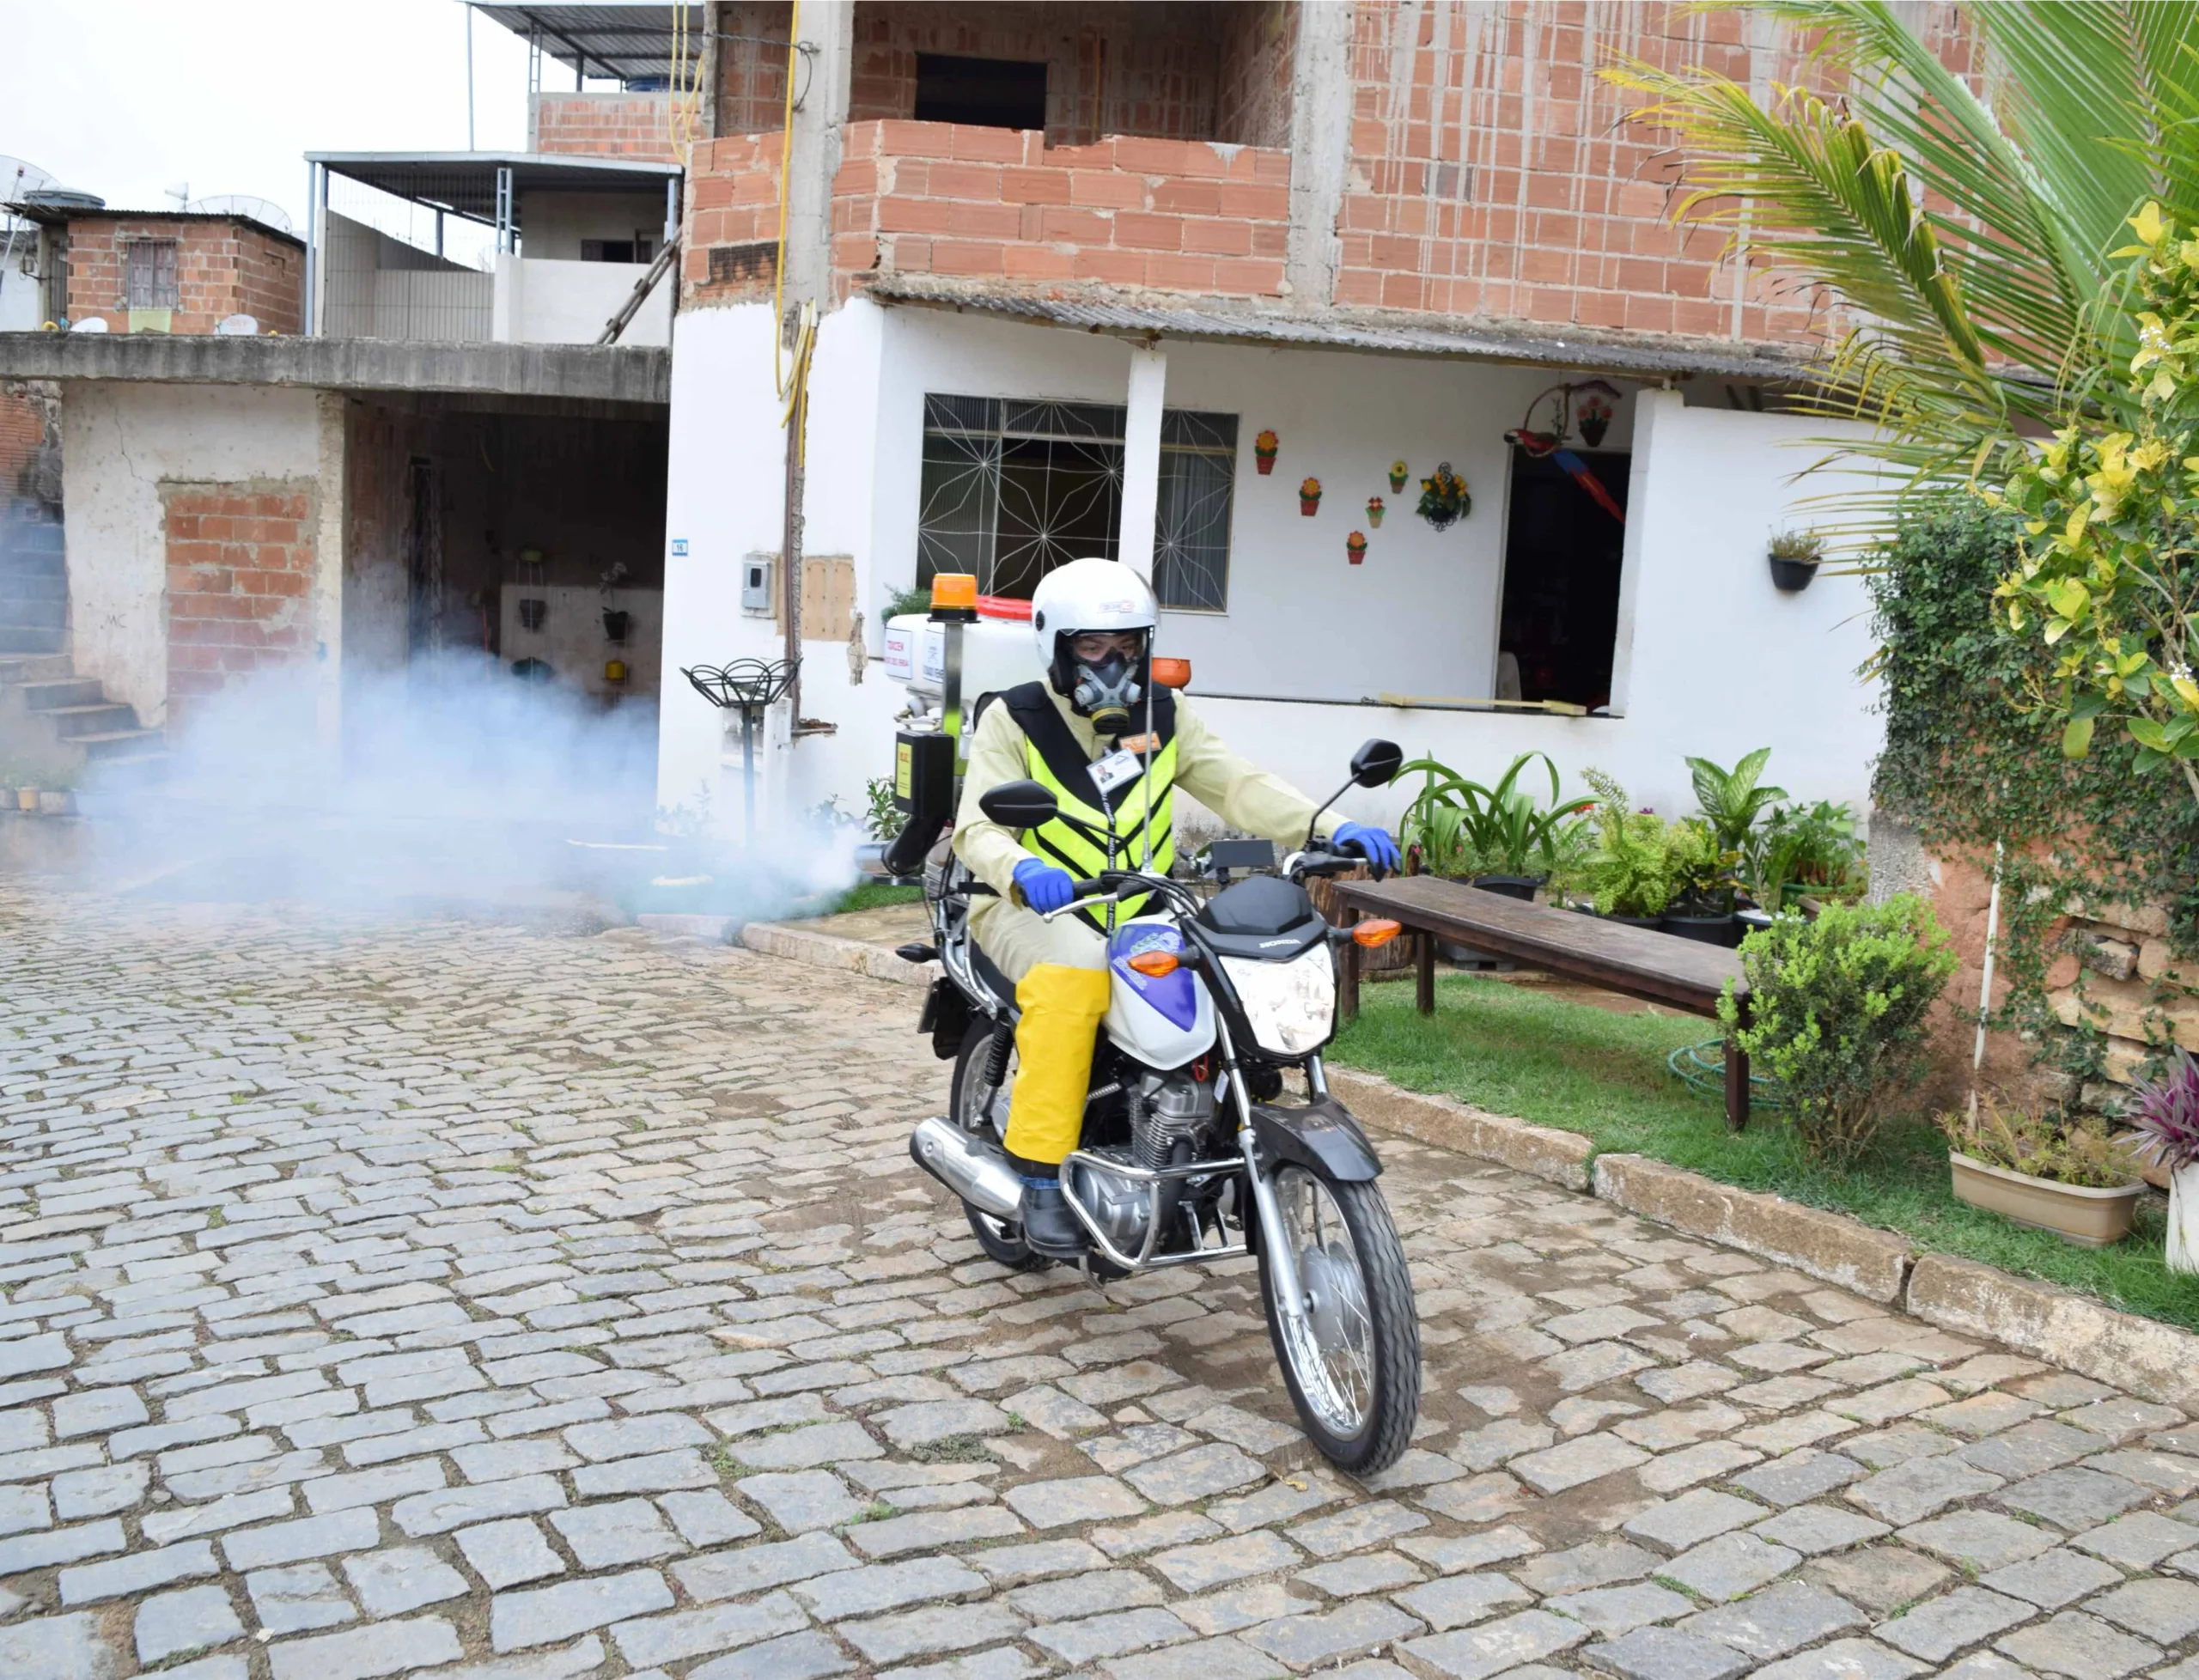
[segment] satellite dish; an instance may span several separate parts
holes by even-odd
[[[21,201],[28,195],[57,186],[58,183],[50,173],[24,159],[7,155],[0,155],[0,204]],[[17,226],[16,219],[9,213],[0,211],[0,229]]]
[[[288,234],[295,230],[287,212],[270,199],[253,195],[214,195],[189,201],[184,207],[187,212],[243,216]]]

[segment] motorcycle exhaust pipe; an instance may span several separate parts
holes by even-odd
[[[1000,1149],[975,1139],[941,1116],[923,1120],[912,1133],[909,1146],[912,1160],[961,1199],[996,1219],[1013,1220],[1020,1216],[1022,1184]]]

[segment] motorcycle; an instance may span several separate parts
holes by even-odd
[[[1317,849],[1312,830],[1275,874],[1253,873],[1204,898],[1188,883],[1141,869],[1110,867],[1075,885],[1073,908],[1144,899],[1149,909],[1112,927],[1107,943],[1112,994],[1095,1052],[1079,1146],[1062,1165],[1063,1196],[1092,1243],[1082,1265],[1100,1282],[1155,1269],[1256,1255],[1270,1341],[1307,1436],[1340,1469],[1365,1476],[1392,1464],[1406,1446],[1419,1410],[1420,1335],[1406,1260],[1378,1182],[1381,1165],[1362,1129],[1329,1091],[1320,1053],[1336,1032],[1336,951],[1349,940],[1372,947],[1398,931],[1390,921],[1332,928],[1315,909],[1303,883],[1357,867],[1356,852]],[[1049,1264],[1020,1239],[1020,1184],[1003,1150],[1016,1051],[1014,989],[970,937],[971,900],[992,893],[941,845],[923,870],[934,941],[902,948],[911,961],[941,961],[920,1026],[953,1066],[949,1113],[921,1122],[910,1140],[912,1159],[962,1200],[978,1245],[1002,1266],[1027,1271]],[[990,789],[979,801],[988,819],[1020,831],[1057,819],[1057,801],[1040,783],[1021,781]],[[1349,788],[1386,785],[1403,759],[1394,744],[1369,740],[1353,758]],[[1300,1075],[1299,1099],[1283,1101],[1287,1071]],[[1114,855],[1110,835],[1084,829],[1087,836]]]

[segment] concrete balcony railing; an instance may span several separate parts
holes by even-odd
[[[1289,205],[1290,156],[1283,149],[1116,136],[1087,146],[1048,147],[1041,132],[881,119],[848,125],[831,204],[831,264],[844,294],[882,274],[923,274],[957,278],[1099,283],[1209,295],[1270,298],[1282,295]],[[704,301],[725,301],[771,279],[771,268],[754,248],[777,236],[779,136],[734,137],[697,148],[691,163],[689,236],[682,289]]]

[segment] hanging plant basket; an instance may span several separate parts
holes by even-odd
[[[1434,474],[1421,480],[1422,492],[1416,511],[1436,531],[1441,532],[1471,512],[1471,496],[1464,480],[1453,471],[1450,462],[1441,463]]]
[[[624,644],[630,629],[630,612],[627,610],[606,608],[602,612],[603,625],[607,640],[613,643]]]

